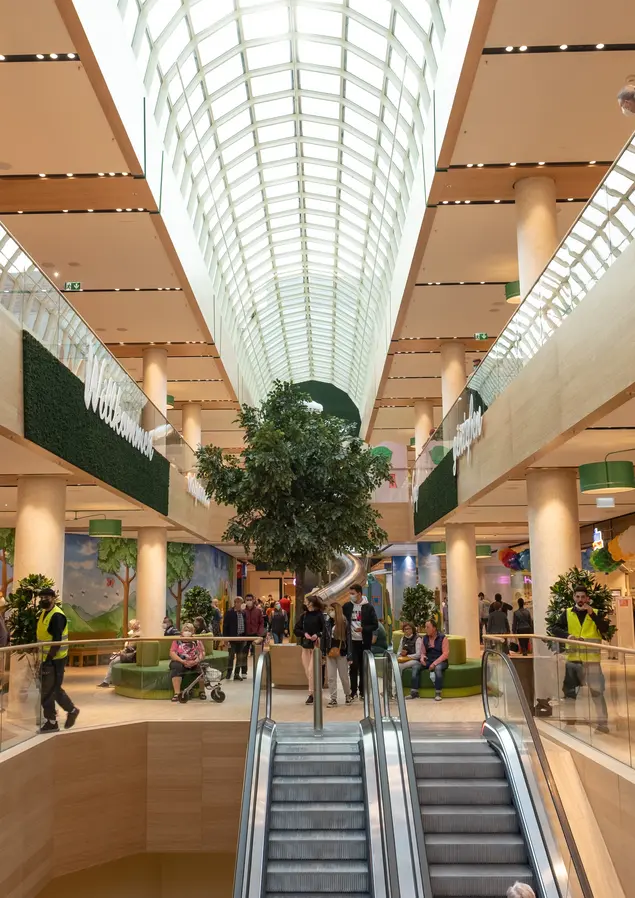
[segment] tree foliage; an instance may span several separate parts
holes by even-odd
[[[574,593],[576,588],[581,587],[585,588],[588,592],[593,609],[604,614],[607,618],[613,612],[613,599],[609,589],[605,586],[599,584],[592,573],[573,567],[557,579],[550,589],[551,597],[545,620],[547,633],[552,633],[561,614],[574,605]],[[611,625],[605,638],[609,642],[615,633],[617,628]]]
[[[117,537],[109,538],[99,538],[97,566],[101,572],[115,576],[123,585],[123,633],[127,633],[128,627],[130,586],[136,576],[137,554],[137,540]]]
[[[192,622],[196,616],[201,616],[207,622],[209,621],[211,608],[212,598],[210,592],[206,588],[199,586],[194,586],[186,592],[184,598],[182,615],[184,620]]]
[[[401,623],[410,622],[420,631],[427,620],[432,619],[438,623],[439,617],[439,612],[436,604],[434,591],[422,584],[418,584],[412,587],[406,587],[403,591],[403,601],[400,613]]]
[[[379,524],[379,514],[370,505],[372,492],[389,478],[389,461],[381,456],[373,455],[360,439],[352,436],[352,427],[341,419],[316,413],[307,407],[310,397],[291,384],[277,381],[260,409],[243,405],[237,421],[245,431],[245,447],[239,458],[224,454],[219,447],[207,446],[197,450],[198,477],[205,483],[208,496],[221,504],[234,506],[236,511],[223,537],[253,552],[254,561],[272,570],[325,570],[334,555],[350,551],[366,554],[376,551],[387,536]]]
[[[20,580],[16,589],[7,597],[7,610],[6,615],[12,645],[25,645],[35,643],[37,639],[36,631],[39,613],[38,599],[44,589],[54,588],[54,581],[42,574],[32,574]]]
[[[195,553],[194,545],[186,543],[167,542],[167,586],[176,603],[176,617],[177,627],[180,626],[183,593],[187,589],[194,573]]]

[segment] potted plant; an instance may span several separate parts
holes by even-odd
[[[439,622],[440,613],[435,600],[435,594],[433,590],[422,584],[411,587],[406,587],[403,592],[403,602],[400,614],[401,622],[410,622],[416,627],[417,631],[421,631],[426,621],[430,619]]]
[[[210,592],[206,588],[199,586],[192,586],[185,594],[183,603],[181,616],[182,620],[192,622],[195,617],[199,616],[203,618],[207,625],[210,615],[212,597]]]
[[[573,597],[576,587],[583,587],[588,593],[593,610],[603,613],[608,619],[613,610],[613,599],[609,589],[605,586],[600,585],[591,572],[574,567],[559,577],[551,587],[551,599],[545,619],[547,633],[552,633],[553,629],[562,613],[573,606],[574,602]],[[617,629],[612,623],[605,637],[607,642],[611,640]]]
[[[44,589],[54,588],[54,581],[42,574],[31,574],[19,581],[17,587],[7,598],[7,607],[6,618],[12,646],[27,645],[37,642],[38,598]],[[18,707],[29,700],[31,688],[38,685],[38,678],[36,672],[39,661],[39,655],[37,650],[11,652],[11,669],[9,683],[9,714],[15,714],[22,717],[25,713]],[[40,704],[39,695],[32,697],[36,704],[38,721]]]

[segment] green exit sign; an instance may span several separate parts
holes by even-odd
[[[69,292],[74,292],[81,291],[81,282],[73,281],[68,281],[64,283],[64,291]]]
[[[474,339],[476,340],[483,341],[488,339],[488,334],[485,332],[478,332],[474,334]]]

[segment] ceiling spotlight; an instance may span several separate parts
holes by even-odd
[[[563,44],[561,45],[560,46],[560,50],[566,50],[568,49],[568,45],[567,44]]]
[[[121,172],[121,175],[125,177],[126,176],[128,176],[128,172]]]
[[[23,210],[18,210],[18,214],[23,214]]]
[[[73,177],[73,173],[67,173],[67,177],[71,178]]]
[[[483,285],[486,283],[483,281],[481,281],[480,284]]]
[[[123,211],[122,208],[118,208],[117,207],[116,212],[121,212]]]
[[[589,163],[589,165],[593,165],[596,164],[596,160],[591,160]]]
[[[569,199],[566,201],[571,202],[573,201],[573,198],[567,198]]]
[[[519,47],[519,51],[522,52],[524,52],[528,49],[526,45],[523,45]]]
[[[58,54],[52,53],[50,55],[51,60],[52,59],[56,59],[58,58]]]
[[[470,168],[474,166],[472,165],[474,164],[470,163],[465,167]]]
[[[138,288],[134,288],[136,292],[137,291],[140,291],[140,288],[136,287]]]
[[[479,168],[484,166],[484,164],[483,163],[479,163],[478,165],[477,163],[477,167],[479,167]]]
[[[442,204],[447,205],[449,201],[445,200],[447,201],[442,201]]]
[[[68,53],[67,56],[68,59],[72,59],[76,58],[76,54],[74,53]]]
[[[465,200],[465,202],[464,200],[465,204],[469,204],[472,202],[469,200]]]
[[[454,201],[455,204],[459,204],[462,202],[459,200]]]
[[[69,213],[67,212],[70,210],[66,209],[61,210],[65,213]]]
[[[462,282],[459,283],[462,285],[463,285],[466,283],[462,281]]]
[[[120,288],[115,288],[115,292],[119,292],[120,290]]]
[[[539,162],[538,165],[541,166],[545,165],[545,162],[543,161],[541,162]]]
[[[114,177],[116,173],[114,172],[109,172],[109,176]]]
[[[54,277],[59,277],[59,273],[60,272],[56,271],[52,274],[54,274]]]
[[[605,45],[604,43],[600,43],[596,45],[596,49],[600,50],[604,49]]]
[[[435,282],[436,285],[440,285],[442,283],[440,282]]]
[[[513,52],[514,48],[513,46],[508,46],[505,48],[506,52]]]
[[[39,173],[39,177],[41,178],[45,178],[46,176],[47,175],[43,173]]]
[[[40,60],[44,59],[44,55],[42,54],[36,54],[36,58]]]
[[[501,202],[500,199],[496,199],[494,202],[495,204],[499,204]]]
[[[87,212],[91,213],[95,211],[92,209],[87,209]]]
[[[136,210],[140,212],[144,211],[144,208],[139,208]]]
[[[517,163],[515,162],[511,162],[509,163],[510,167],[512,167],[516,166]]]
[[[99,172],[98,175],[100,177],[102,177],[106,174],[102,172]]]
[[[133,211],[132,210],[132,208],[128,207],[126,207],[126,211],[129,212]]]

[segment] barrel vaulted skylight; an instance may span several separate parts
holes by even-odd
[[[422,166],[422,140],[432,113],[432,94],[450,0],[178,0],[117,0],[125,29],[140,65],[153,114],[163,137],[167,159],[176,175],[214,285],[216,308],[214,330],[228,329],[248,361],[252,391],[260,399],[275,379],[329,381],[348,393],[359,406],[363,400],[376,334],[387,331],[391,281],[417,166]]]

